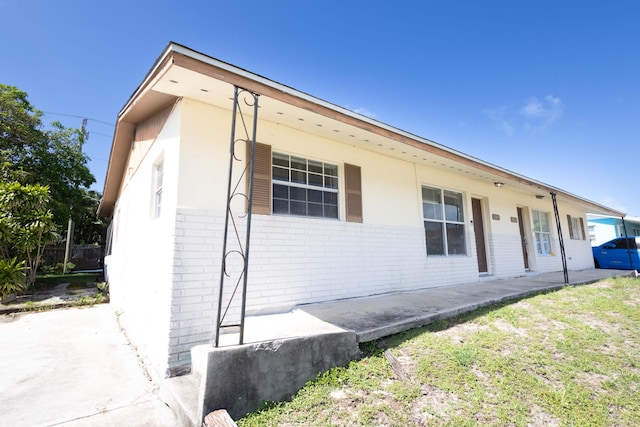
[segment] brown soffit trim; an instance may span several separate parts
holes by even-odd
[[[306,110],[373,133],[389,139],[496,175],[537,189],[544,192],[554,192],[573,202],[590,205],[602,211],[617,215],[624,216],[622,213],[571,194],[554,187],[530,179],[443,146],[432,141],[418,137],[365,117],[349,111],[247,71],[198,52],[176,43],[170,42],[165,48],[141,84],[127,102],[119,114],[119,120],[123,119],[146,91],[174,65],[186,68],[208,76],[281,101]]]
[[[117,125],[110,155],[102,198],[98,210],[98,215],[102,217],[108,217],[112,215],[114,206],[118,196],[129,156],[129,149],[135,130],[136,124],[120,121]]]
[[[347,111],[343,112],[339,111],[342,107],[334,106],[288,87],[204,55],[200,54],[180,45],[175,46],[184,53],[174,51],[170,55],[173,64],[260,94],[361,129],[392,140],[463,164],[536,189],[546,193],[554,192],[575,203],[591,205],[599,211],[605,211],[617,214],[621,213],[606,207],[571,194],[549,185],[531,180],[525,177],[447,148],[442,147],[437,143],[415,136],[415,139],[399,130],[395,131],[390,127],[386,127],[383,123],[378,124],[353,116]],[[199,56],[211,62],[207,62],[189,55]],[[216,65],[212,62],[220,63],[220,67]]]

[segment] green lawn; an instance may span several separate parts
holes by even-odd
[[[45,274],[36,276],[34,287],[36,289],[46,289],[62,283],[79,283],[96,282],[97,278],[97,273],[70,273],[68,274]]]
[[[482,426],[486,425],[505,426],[640,426],[640,279],[617,278],[590,285],[573,287],[511,303],[484,308],[456,318],[394,336],[377,343],[368,343],[362,347],[369,355],[345,368],[333,369],[307,385],[289,402],[271,405],[238,421],[239,426],[422,426]]]

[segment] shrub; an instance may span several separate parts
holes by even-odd
[[[7,260],[3,259],[0,259],[0,293],[3,299],[9,294],[19,292],[26,288],[26,278],[24,261],[20,261],[15,257]]]

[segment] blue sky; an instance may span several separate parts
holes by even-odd
[[[97,182],[93,189],[102,190],[113,131],[117,114],[170,40],[328,101],[492,163],[635,216],[640,216],[639,178],[640,136],[640,2],[634,0],[612,1],[425,0],[421,1],[240,1],[154,1],[0,0],[0,45],[0,82],[24,89],[35,106],[46,113],[46,121],[59,120],[69,127],[81,127],[81,117],[88,117],[90,137],[85,146]]]

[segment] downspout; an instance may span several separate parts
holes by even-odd
[[[568,271],[567,266],[565,249],[560,220],[557,203],[556,197],[556,193],[550,192],[552,198],[557,228],[559,241],[560,245],[561,256],[563,267],[564,279],[564,283],[567,284],[569,283]]]
[[[626,245],[630,263],[630,266],[632,270],[636,270],[635,269],[633,265],[633,257],[631,253],[631,248],[630,248],[628,236],[625,222],[624,217],[621,217],[623,228]]]

